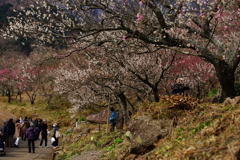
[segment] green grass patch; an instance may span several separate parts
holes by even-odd
[[[195,134],[199,132],[204,128],[207,126],[209,126],[213,123],[211,121],[207,121],[207,122],[202,123],[197,126],[197,127],[190,130],[190,134]]]

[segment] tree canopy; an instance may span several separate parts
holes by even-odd
[[[104,46],[109,48],[117,46],[123,50],[125,54],[136,54],[153,53],[163,48],[173,50],[183,54],[196,56],[210,63],[215,67],[216,73],[222,88],[222,94],[219,101],[223,101],[226,97],[231,97],[235,96],[235,91],[234,86],[235,78],[234,74],[240,60],[239,29],[239,20],[240,16],[239,2],[236,0],[232,1],[222,0],[130,0],[132,1],[124,0],[57,0],[53,1],[45,0],[28,0],[29,8],[24,9],[16,17],[9,17],[9,27],[7,31],[3,33],[3,36],[22,36],[26,38],[31,38],[43,43],[59,43],[59,38],[70,46],[75,48],[75,51],[84,50],[91,46]],[[73,49],[69,54],[74,53]]]

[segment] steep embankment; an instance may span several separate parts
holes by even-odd
[[[7,121],[11,118],[13,118],[13,120],[16,120],[16,116],[13,114],[12,113],[1,110],[0,111],[0,128],[2,128],[4,120],[5,121]]]
[[[124,131],[109,133],[104,132],[105,130],[101,132],[88,133],[84,132],[84,129],[90,127],[86,125],[79,128],[75,128],[66,135],[62,149],[57,152],[57,159],[84,159],[85,152],[99,157],[97,159],[112,160],[117,159],[128,160],[133,159],[138,160],[145,159],[182,160],[194,159],[209,160],[228,160],[239,159],[240,123],[240,97],[237,97],[233,100],[228,99],[222,104],[213,104],[209,103],[195,104],[191,101],[192,105],[188,105],[179,100],[179,103],[172,103],[173,101],[166,100],[165,102],[152,104],[146,103],[141,106],[138,113],[133,116],[133,120],[140,119],[146,122],[152,123],[152,121],[172,119],[172,128],[168,134],[161,137],[151,144],[146,144],[142,136],[153,132],[149,132],[150,129],[142,129],[133,133]],[[133,143],[136,144],[135,142],[139,143],[140,148],[145,145],[146,150],[141,153],[133,154]],[[153,130],[161,125],[156,123],[152,128]],[[137,129],[138,127],[137,122],[133,126]],[[183,104],[189,107],[185,110]],[[148,134],[149,137],[154,137],[155,135]],[[137,132],[142,133],[137,136]]]

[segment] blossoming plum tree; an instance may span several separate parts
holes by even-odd
[[[174,50],[184,54],[196,56],[212,64],[216,70],[216,74],[223,90],[219,101],[223,101],[227,97],[231,97],[235,96],[235,91],[234,87],[235,77],[234,73],[240,61],[239,28],[239,20],[240,16],[239,1],[235,0],[231,1],[225,0],[173,0],[169,1],[165,0],[133,0],[129,1],[125,0],[106,0],[102,1],[94,0],[56,0],[52,1],[48,0],[28,0],[29,8],[25,9],[15,17],[10,17],[9,22],[10,26],[3,36],[7,36],[10,34],[20,35],[27,38],[32,38],[45,43],[58,43],[60,40],[72,45],[74,44],[80,47],[76,50],[82,50],[92,45],[103,45],[107,46],[111,43],[119,44],[120,48],[124,43],[129,49],[129,53],[149,53],[160,48],[166,48]]]

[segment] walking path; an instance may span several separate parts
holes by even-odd
[[[6,155],[4,156],[0,156],[0,160],[51,160],[51,156],[52,148],[50,138],[48,138],[48,144],[49,148],[40,148],[39,146],[40,140],[35,141],[35,153],[28,153],[28,148],[27,141],[19,141],[19,148],[14,148],[6,147],[5,152],[6,150]]]

